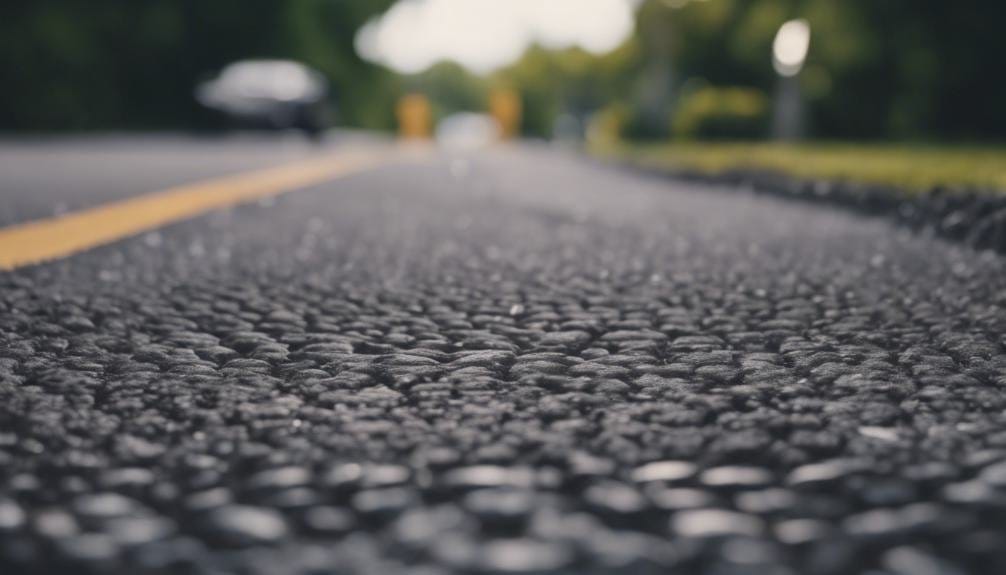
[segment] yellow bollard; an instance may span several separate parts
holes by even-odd
[[[428,100],[424,95],[416,93],[406,95],[399,99],[396,108],[396,113],[399,129],[399,138],[415,140],[430,138],[432,125],[431,108]]]
[[[497,122],[500,128],[501,136],[503,140],[511,139],[519,135],[521,122],[522,106],[520,96],[516,91],[508,89],[496,89],[490,94],[489,103],[490,113]]]

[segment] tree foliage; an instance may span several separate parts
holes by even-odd
[[[677,108],[696,86],[757,90],[771,98],[779,82],[771,64],[772,41],[781,24],[792,18],[807,18],[813,31],[808,62],[800,78],[812,136],[830,139],[944,139],[975,140],[1006,139],[1006,77],[1000,70],[1006,59],[1006,42],[1001,42],[999,29],[1006,20],[1006,4],[981,0],[895,0],[852,2],[845,0],[646,0],[639,9],[636,35],[617,53],[593,57],[575,50],[551,52],[535,49],[500,75],[523,91],[532,115],[529,127],[535,133],[547,133],[547,122],[557,111],[614,105],[625,112],[631,135],[666,136]]]
[[[0,22],[0,129],[187,128],[209,125],[211,118],[191,97],[194,85],[233,60],[254,57],[296,58],[318,68],[330,78],[342,124],[384,129],[393,126],[393,101],[405,91],[425,91],[443,115],[457,109],[484,109],[488,91],[496,85],[517,89],[523,97],[525,134],[548,135],[560,113],[583,118],[602,109],[617,109],[638,135],[667,136],[677,107],[697,86],[758,91],[771,99],[778,83],[771,64],[771,43],[780,25],[791,18],[807,18],[812,28],[810,56],[800,78],[812,135],[823,138],[1006,139],[1006,77],[1001,70],[1006,51],[999,29],[1006,20],[1006,3],[983,0],[644,0],[639,9],[637,33],[613,53],[597,56],[575,49],[552,51],[532,46],[520,61],[488,78],[477,77],[454,65],[441,64],[421,75],[403,78],[361,60],[352,48],[356,32],[368,18],[387,8],[394,0],[37,0],[6,3]]]
[[[391,104],[381,99],[396,82],[391,74],[361,61],[353,49],[354,34],[367,18],[388,6],[392,0],[37,0],[5,4],[0,26],[0,129],[162,128],[207,126],[211,117],[192,100],[193,86],[232,61],[252,57],[295,58],[322,70],[333,82],[333,93],[344,120],[353,125],[388,126],[391,121]]]

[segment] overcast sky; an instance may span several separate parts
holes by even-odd
[[[633,12],[638,0],[399,0],[388,12],[368,23],[356,37],[357,50],[363,57],[404,73],[419,73],[440,60],[452,60],[477,73],[487,73],[516,61],[531,44],[537,43],[550,48],[580,47],[596,54],[613,50],[631,35],[634,24]]]

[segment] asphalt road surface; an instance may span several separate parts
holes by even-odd
[[[384,574],[523,573],[906,574],[1002,573],[1006,567],[1006,271],[1003,258],[902,231],[885,221],[757,195],[646,178],[530,144],[469,152],[432,151],[262,202],[216,212],[54,262],[0,274],[0,573]],[[47,162],[61,148],[101,149],[89,141],[5,144],[20,155],[0,173],[5,224],[225,173],[320,152],[297,143],[151,141],[114,142],[72,165]]]

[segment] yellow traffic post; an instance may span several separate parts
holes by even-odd
[[[431,108],[428,100],[423,94],[414,93],[406,95],[399,99],[396,108],[396,113],[399,129],[399,136],[403,139],[414,140],[429,139],[431,134],[432,119]]]
[[[490,94],[489,103],[490,113],[499,125],[500,129],[501,139],[511,139],[519,135],[522,115],[522,104],[519,94],[513,90],[507,89],[496,89]]]

